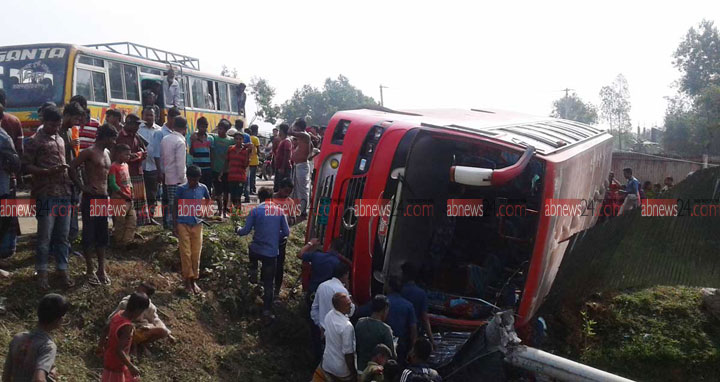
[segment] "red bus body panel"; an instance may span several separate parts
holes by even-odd
[[[359,110],[337,112],[329,122],[320,153],[316,158],[307,235],[312,235],[310,225],[317,216],[316,194],[321,181],[319,171],[330,156],[338,153],[342,154],[332,193],[332,203],[323,239],[324,249],[327,250],[332,239],[340,234],[344,201],[350,179],[360,177],[353,174],[358,155],[365,138],[372,128],[383,123],[387,126],[378,143],[368,171],[364,174],[365,180],[362,199],[379,199],[385,189],[394,156],[401,140],[411,129],[425,129],[438,127],[424,122],[432,119],[420,114]],[[536,154],[545,164],[543,199],[590,199],[599,198],[598,207],[602,201],[603,183],[610,169],[611,151],[611,138],[607,133],[598,135],[546,154],[540,153]],[[597,216],[568,217],[546,216],[541,211],[524,289],[517,313],[516,326],[525,326],[536,312],[550,289],[568,243],[567,239],[574,234],[590,227],[595,223]],[[371,296],[372,270],[372,253],[379,218],[358,216],[353,247],[353,264],[351,276],[351,293],[360,304],[367,302]],[[463,129],[448,129],[432,130],[452,139],[484,141],[521,154],[525,148],[513,142]],[[332,144],[333,129],[342,121],[351,121],[342,145]],[[490,123],[498,125],[509,124],[518,116],[511,113],[505,120],[502,114],[490,116]],[[442,318],[450,326],[472,329],[478,325],[465,321]],[[459,113],[456,118],[458,126],[468,122],[468,113]],[[453,112],[447,111],[439,114],[452,120]],[[309,268],[304,266],[304,283],[308,280]],[[536,117],[540,120],[550,118]]]

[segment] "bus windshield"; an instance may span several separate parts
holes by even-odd
[[[63,98],[63,94],[69,49],[65,47],[49,46],[32,46],[27,48],[19,47],[0,48],[0,88],[5,90],[7,97],[7,108],[17,108],[38,107],[48,100],[61,105]]]

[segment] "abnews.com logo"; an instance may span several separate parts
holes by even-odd
[[[119,217],[126,216],[128,212],[132,207],[132,203],[121,199],[92,199],[89,204],[89,215],[92,217]]]
[[[678,201],[674,199],[643,199],[640,206],[641,210],[641,216],[658,217],[671,217],[678,216],[679,209],[678,206]]]
[[[412,217],[421,217],[434,216],[435,208],[435,204],[430,200],[412,200],[396,205],[394,210],[390,199],[357,199],[353,205],[351,206],[356,217],[377,217],[384,216],[388,217],[394,212],[397,216]],[[448,199],[446,206],[446,215],[453,217],[463,217],[484,216],[484,210],[483,199]],[[330,214],[326,206],[323,211],[325,217]],[[336,207],[341,210],[344,206],[339,202]],[[341,215],[345,211],[340,211]]]
[[[447,216],[454,217],[465,217],[484,216],[484,212],[483,199],[448,199],[447,206]]]
[[[35,217],[37,212],[36,203],[34,199],[2,199],[0,202],[0,217]]]

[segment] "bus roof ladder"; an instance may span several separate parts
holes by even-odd
[[[90,44],[85,46],[109,52],[131,56],[174,65],[179,65],[185,68],[196,70],[200,70],[200,66],[199,59],[185,55],[171,52],[130,42],[115,42],[111,43]]]

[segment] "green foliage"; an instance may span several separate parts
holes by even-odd
[[[691,96],[700,95],[708,85],[720,85],[720,34],[712,21],[702,20],[697,28],[691,27],[673,55],[674,59],[673,63],[676,68],[682,72],[682,76],[680,80],[680,90]]]
[[[683,287],[655,287],[638,291],[631,291],[603,299],[599,302],[588,304],[588,309],[581,312],[582,326],[581,331],[586,341],[575,355],[583,362],[598,368],[639,380],[658,381],[718,380],[720,373],[716,366],[720,359],[720,352],[716,345],[720,339],[717,322],[702,311],[699,289]]]
[[[597,111],[594,105],[583,102],[577,94],[573,93],[556,100],[553,104],[553,109],[551,116],[555,118],[561,118],[580,122],[590,124],[595,124],[598,118]]]
[[[698,156],[705,153],[714,154],[720,153],[720,86],[710,85],[704,89],[690,101],[680,101],[681,97],[677,97],[671,101],[665,116],[665,124],[666,130],[663,140],[664,149],[671,153],[682,155]]]
[[[273,101],[276,91],[269,83],[266,79],[258,77],[253,77],[250,82],[250,91],[252,96],[253,96],[257,106],[256,116],[269,123],[275,124],[280,114],[280,107],[276,105],[273,105]]]
[[[594,328],[597,323],[596,321],[589,318],[589,314],[586,310],[582,310],[584,311],[581,311],[581,315],[583,322],[583,333],[586,338],[594,337],[596,334]]]
[[[234,220],[233,224],[221,223],[204,228],[200,285],[206,293],[205,297],[192,296],[182,291],[176,240],[158,226],[140,227],[141,233],[146,239],[138,249],[130,252],[109,248],[107,266],[113,284],[108,287],[91,287],[83,281],[84,261],[74,256],[70,258],[70,269],[77,285],[69,290],[57,291],[70,299],[71,308],[62,327],[51,335],[59,348],[56,363],[61,382],[99,381],[102,368],[102,358],[94,353],[106,318],[123,296],[132,291],[140,280],[152,281],[158,289],[152,299],[161,317],[173,332],[178,342],[160,341],[149,346],[152,354],[138,360],[142,380],[150,382],[191,381],[292,381],[309,380],[314,367],[308,349],[309,332],[303,299],[296,286],[301,267],[300,262],[295,256],[303,242],[304,224],[292,227],[287,249],[285,282],[279,303],[276,307],[277,320],[268,327],[262,323],[257,295],[247,281],[247,253],[248,237],[240,238],[234,232],[234,224],[240,224],[242,220]],[[4,360],[10,340],[15,333],[33,328],[36,317],[36,304],[43,294],[36,286],[33,271],[34,240],[21,239],[17,254],[4,262],[3,268],[13,272],[12,278],[0,278],[0,296],[7,296],[5,303],[6,311],[0,318],[0,360]],[[51,285],[58,285],[59,280],[51,278]]]
[[[326,125],[330,119],[337,111],[355,109],[367,106],[376,106],[377,104],[373,98],[366,96],[358,89],[351,85],[347,77],[340,74],[336,80],[327,78],[322,89],[318,89],[307,84],[296,90],[292,97],[281,106],[281,116],[286,122],[303,117],[308,119],[310,123],[318,125]]]
[[[631,120],[629,114],[631,108],[629,91],[627,81],[622,74],[618,74],[613,83],[607,86],[603,86],[600,91],[601,102],[600,111],[601,119],[605,121],[610,129],[610,133],[618,137],[616,143],[618,148],[622,149],[628,137],[627,133],[631,126]]]
[[[720,34],[712,21],[704,20],[696,28],[692,27],[676,50],[673,63],[682,73],[679,82],[680,94],[671,100],[665,118],[666,131],[663,143],[666,151],[680,155],[695,156],[702,154],[712,154],[716,155],[720,153]]]

